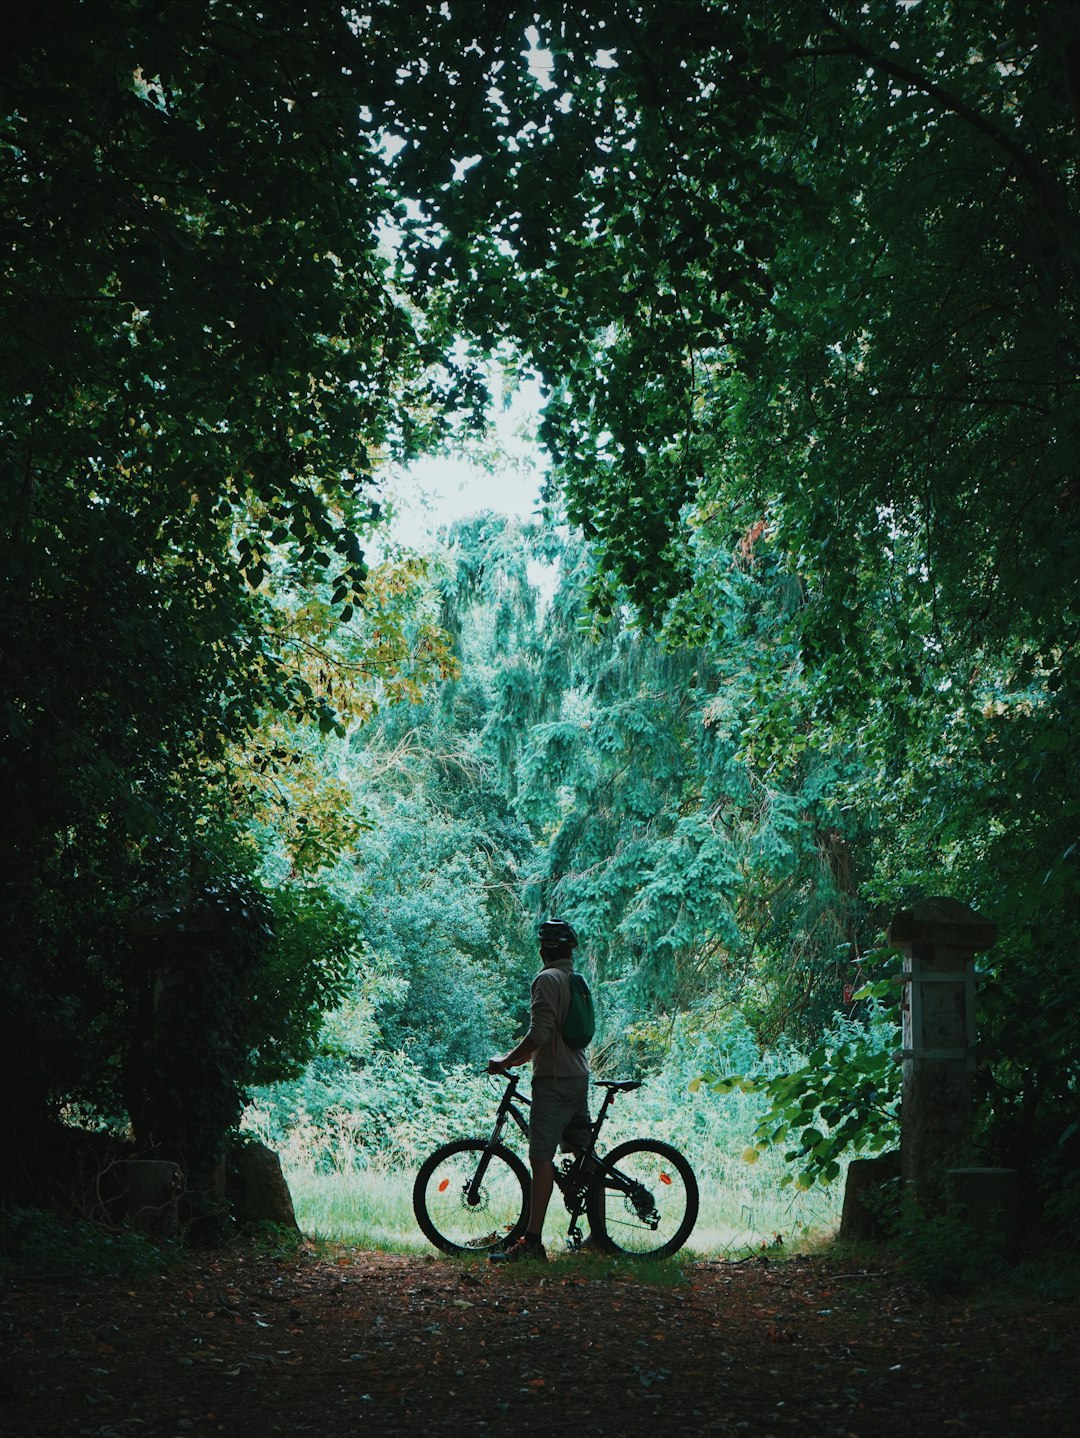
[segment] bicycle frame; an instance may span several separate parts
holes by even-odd
[[[590,1142],[561,1171],[556,1167],[555,1181],[561,1192],[570,1217],[568,1236],[575,1245],[583,1241],[578,1221],[585,1212],[588,1189],[595,1183],[598,1171],[605,1176],[605,1186],[630,1198],[638,1206],[647,1200],[652,1213],[641,1217],[655,1230],[660,1220],[652,1204],[652,1196],[638,1184],[622,1175],[597,1152],[596,1145],[609,1109],[617,1093],[641,1087],[638,1081],[599,1081],[597,1086],[607,1089],[598,1114],[592,1125]],[[509,1120],[513,1120],[524,1138],[528,1138],[528,1119],[517,1104],[531,1105],[531,1100],[518,1092],[520,1076],[511,1071],[496,1114],[495,1122],[483,1154],[466,1192],[466,1201],[473,1207],[480,1203],[482,1186],[494,1147],[498,1144]]]
[[[514,1101],[516,1096],[527,1106],[532,1102],[526,1096],[516,1094],[521,1077],[516,1073],[509,1073],[507,1077],[507,1085],[497,1111],[495,1122],[483,1154],[466,1192],[466,1201],[473,1207],[479,1204],[482,1185],[489,1165],[492,1151],[499,1142],[509,1118],[513,1119],[524,1137],[528,1137],[528,1120]]]

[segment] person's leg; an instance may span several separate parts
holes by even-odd
[[[544,1223],[554,1184],[554,1164],[552,1160],[533,1156],[531,1163],[532,1176],[530,1200],[530,1215],[526,1239],[539,1242],[542,1238]]]
[[[589,1104],[588,1079],[580,1085],[577,1108],[563,1138],[563,1148],[573,1153],[575,1159],[580,1159],[583,1153],[591,1147],[592,1139],[592,1119]],[[592,1161],[586,1161],[582,1175],[586,1184],[596,1169]],[[601,1214],[606,1211],[606,1194],[601,1190],[599,1199]],[[592,1246],[591,1234],[585,1241],[585,1245]]]
[[[529,1159],[531,1171],[528,1226],[525,1235],[506,1251],[489,1255],[489,1261],[495,1263],[533,1257],[541,1259],[547,1257],[542,1242],[543,1227],[554,1184],[554,1157],[564,1120],[560,1107],[555,1080],[541,1080],[533,1081],[532,1102],[529,1124]]]
[[[525,1236],[527,1244],[534,1245],[542,1242],[543,1228],[554,1184],[554,1157],[563,1121],[558,1083],[552,1080],[534,1080],[532,1109],[530,1119],[529,1157],[531,1170],[530,1213],[528,1228]]]

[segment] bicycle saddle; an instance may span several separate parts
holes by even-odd
[[[643,1081],[637,1080],[624,1080],[616,1081],[594,1080],[594,1086],[609,1088],[608,1089],[613,1092],[626,1091],[631,1091],[643,1086]]]

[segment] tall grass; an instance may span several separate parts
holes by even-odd
[[[412,1213],[412,1184],[417,1168],[431,1150],[448,1139],[488,1133],[502,1085],[459,1073],[432,1096],[419,1086],[394,1122],[386,1115],[337,1106],[315,1116],[301,1105],[292,1107],[284,1124],[272,1103],[256,1102],[245,1113],[244,1127],[279,1151],[302,1229],[313,1237],[400,1252],[430,1251]],[[700,1217],[687,1249],[702,1257],[722,1256],[780,1244],[789,1249],[820,1240],[837,1225],[840,1184],[803,1193],[780,1183],[789,1170],[778,1153],[766,1152],[750,1165],[743,1158],[762,1104],[761,1096],[739,1092],[721,1097],[705,1091],[695,1094],[658,1076],[641,1090],[616,1100],[602,1134],[602,1148],[628,1138],[660,1138],[673,1144],[689,1158],[697,1175],[701,1199]],[[565,1233],[566,1216],[557,1194],[550,1210],[545,1239],[556,1252]],[[503,1140],[525,1157],[524,1142],[509,1127]]]

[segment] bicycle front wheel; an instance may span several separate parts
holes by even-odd
[[[614,1148],[603,1157],[609,1171],[599,1170],[593,1179],[586,1197],[591,1236],[608,1252],[663,1258],[679,1250],[691,1234],[698,1215],[699,1198],[696,1178],[687,1160],[674,1147],[659,1141],[629,1141]]]
[[[526,1231],[528,1215],[529,1174],[520,1157],[500,1144],[489,1148],[483,1139],[464,1139],[440,1147],[425,1160],[417,1174],[413,1190],[413,1210],[420,1229],[434,1245],[446,1253],[485,1253],[515,1240]],[[486,1154],[488,1161],[478,1183],[475,1178]]]

